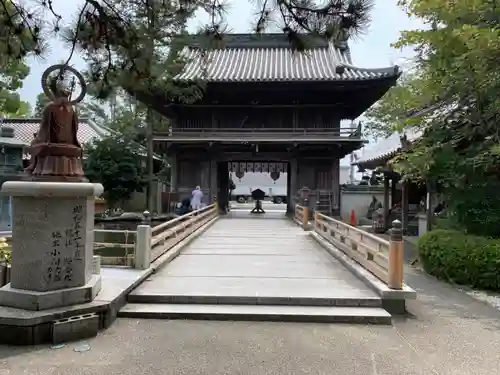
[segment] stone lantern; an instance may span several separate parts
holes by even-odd
[[[300,198],[303,206],[308,206],[308,202],[311,190],[308,187],[304,186],[299,190],[300,194]]]

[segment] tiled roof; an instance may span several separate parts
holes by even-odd
[[[406,136],[407,141],[412,142],[421,137],[422,133],[419,129],[408,129],[403,133],[395,132],[388,137],[374,144],[366,146],[362,151],[362,155],[354,164],[360,164],[367,163],[372,161],[381,160],[392,157],[402,148],[401,137]]]
[[[0,126],[9,127],[14,129],[14,139],[25,144],[27,146],[30,144],[34,137],[34,133],[38,131],[41,119],[37,118],[13,118],[9,119],[4,119]],[[85,119],[81,118],[79,121],[79,127],[77,136],[81,145],[91,142],[95,139],[98,140],[113,134],[113,130],[96,124]],[[146,156],[145,147],[137,144],[137,150],[141,156]],[[153,153],[153,158],[156,160],[164,160],[158,155]]]
[[[421,138],[428,127],[435,121],[440,119],[446,124],[453,122],[460,113],[460,110],[466,109],[468,106],[460,106],[456,103],[451,103],[440,102],[418,109],[408,115],[408,118],[420,118],[421,120],[418,128],[408,128],[403,133],[395,132],[390,136],[372,145],[369,145],[362,149],[362,156],[352,164],[360,165],[372,163],[389,159],[396,155],[402,149],[401,137],[406,136],[406,140],[411,143],[415,142]]]
[[[399,76],[399,70],[397,66],[379,69],[366,69],[353,66],[348,47],[340,48],[323,40],[317,40],[305,52],[294,52],[284,39],[284,35],[272,34],[253,35],[243,34],[233,34],[227,36],[228,40],[223,43],[221,48],[201,48],[199,44],[193,44],[183,49],[182,54],[187,60],[182,73],[178,75],[175,79],[184,80],[202,79],[211,82],[248,82],[281,81],[330,81],[367,80]],[[341,75],[338,71],[341,66],[344,70]]]
[[[15,139],[29,145],[34,138],[34,134],[38,131],[41,119],[37,118],[26,118],[22,119],[16,118],[4,119],[0,126],[10,127],[14,129],[14,139]],[[99,139],[111,134],[110,130],[89,122],[85,119],[79,119],[78,139],[81,144],[87,143],[93,140],[94,138]]]

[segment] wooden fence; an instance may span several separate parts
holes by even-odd
[[[390,289],[403,289],[403,270],[404,266],[403,251],[403,245],[401,229],[401,223],[397,220],[393,222],[393,230],[390,241],[385,240],[367,232],[322,214],[315,212],[313,227],[316,233],[361,265],[386,284]],[[295,221],[299,221],[299,216],[303,219],[299,223],[304,227],[308,226],[302,212],[308,209],[303,207],[296,207],[295,212]]]

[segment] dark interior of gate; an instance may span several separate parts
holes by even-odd
[[[348,46],[344,44],[336,45],[321,39],[309,39],[308,50],[301,54],[291,50],[285,36],[280,34],[255,35],[235,34],[226,36],[222,48],[205,47],[195,37],[192,44],[183,51],[191,58],[177,79],[184,82],[202,79],[206,85],[202,97],[194,103],[188,104],[173,100],[167,101],[164,95],[156,94],[140,99],[152,103],[156,110],[169,118],[171,126],[167,133],[157,133],[154,137],[156,151],[165,154],[170,161],[172,174],[171,191],[181,199],[199,185],[204,191],[206,203],[212,203],[217,197],[221,202],[228,199],[228,172],[236,167],[245,171],[250,168],[286,166],[288,177],[289,210],[293,207],[301,189],[307,188],[308,205],[325,213],[335,215],[340,209],[339,163],[342,158],[363,145],[360,125],[341,127],[341,120],[354,120],[385,93],[396,81],[400,73],[397,67],[378,69],[357,68],[352,63]],[[196,52],[204,50],[203,59]]]

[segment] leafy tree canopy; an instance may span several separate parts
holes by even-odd
[[[425,135],[406,165],[421,175],[433,174],[433,168],[440,173],[451,169],[446,166],[438,166],[439,162],[454,163],[453,167],[460,168],[463,172],[473,170],[488,173],[499,160],[499,146],[500,136],[497,131],[499,115],[500,99],[497,94],[500,89],[500,73],[497,63],[500,57],[500,11],[492,2],[481,0],[449,2],[445,0],[419,1],[401,1],[411,15],[419,17],[429,24],[429,29],[404,31],[395,47],[413,46],[417,53],[417,65],[422,77],[420,98],[430,104],[437,102],[444,104],[427,112],[425,121],[420,122],[424,125]],[[457,176],[453,175],[453,184]]]
[[[43,92],[37,95],[35,106],[33,113],[34,117],[41,117],[44,108],[50,101],[50,100]]]
[[[113,135],[84,146],[85,156],[84,168],[87,178],[93,182],[98,182],[102,184],[104,188],[104,197],[107,201],[109,206],[112,207],[130,198],[133,192],[142,190],[145,184],[144,170],[143,165],[144,161],[144,157],[139,155],[133,141],[127,135]]]
[[[427,103],[425,83],[425,79],[414,74],[405,74],[399,80],[396,86],[392,87],[377,103],[365,112],[366,121],[364,123],[365,129],[371,135],[377,138],[384,138],[396,131],[400,131],[409,126],[413,126],[419,124],[419,119],[408,116],[411,112]]]
[[[21,57],[13,59],[9,56],[9,52],[19,48],[19,43],[23,42],[24,34],[17,34],[15,40],[10,34],[10,30],[3,25],[2,18],[5,13],[10,13],[12,22],[21,22],[22,19],[13,12],[15,8],[10,2],[0,5],[0,26],[0,64],[0,115],[4,116],[8,115],[21,116],[29,114],[30,110],[29,104],[21,100],[17,92],[22,86],[23,80],[29,75],[29,68],[25,63],[25,59]],[[26,44],[27,49],[32,45]]]
[[[23,116],[30,113],[29,103],[22,101],[17,91],[23,86],[23,80],[29,75],[29,68],[22,60],[16,61],[12,60],[7,62],[2,55],[2,50],[0,47],[0,115],[6,115]]]
[[[400,0],[400,4],[410,16],[419,17],[427,27],[420,29],[403,31],[395,47],[413,47],[417,55],[415,76],[387,94],[376,109],[369,112],[370,119],[379,125],[382,121],[387,131],[410,125],[419,125],[424,134],[408,151],[401,154],[395,161],[395,166],[405,177],[415,179],[425,178],[434,182],[446,197],[451,214],[461,226],[471,232],[484,235],[500,236],[500,198],[497,193],[500,188],[500,171],[498,167],[500,160],[500,135],[498,131],[500,100],[498,93],[500,89],[500,72],[498,65],[500,54],[500,10],[494,2],[483,0]],[[415,118],[408,122],[404,117],[404,112],[427,107],[416,123]]]

